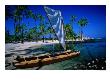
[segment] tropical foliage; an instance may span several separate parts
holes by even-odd
[[[70,40],[73,39],[71,40],[75,39],[76,35],[73,30],[70,24],[66,24],[64,28],[65,28],[66,40]]]
[[[82,38],[83,36],[83,29],[88,23],[88,22],[87,18],[81,18],[78,22],[78,23],[80,27],[80,36],[82,41],[84,39]]]
[[[29,7],[30,6],[22,5],[17,5],[13,7],[13,9],[14,7],[13,12],[9,6],[6,6],[5,9],[5,19],[6,21],[10,19],[13,20],[14,32],[14,34],[11,34],[6,28],[5,35],[6,37],[5,38],[6,42],[19,42],[23,43],[25,41],[37,41],[42,40],[44,43],[45,39],[49,39],[49,40],[53,41],[53,36],[55,40],[56,38],[54,31],[51,26],[48,20],[47,22],[46,19],[48,17],[43,16],[42,13],[33,12]],[[75,39],[79,38],[79,34],[78,36],[74,31],[74,29],[73,22],[75,25],[76,21],[77,23],[76,16],[72,15],[70,18],[70,23],[68,24],[64,24],[65,36],[66,40],[77,40]],[[78,23],[80,25],[81,33],[81,41],[82,39],[82,28],[86,26],[88,24],[88,20],[85,18],[83,18],[79,20]],[[29,20],[27,24],[25,21],[26,20],[27,20],[30,19],[34,21],[33,26],[33,27],[29,24],[33,23],[30,21]],[[48,36],[48,38],[45,37]]]

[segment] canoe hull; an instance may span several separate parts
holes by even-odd
[[[20,62],[14,62],[14,66],[17,68],[28,68],[37,67],[41,67],[41,66],[55,63],[59,62],[70,59],[71,58],[72,58],[76,57],[80,55],[80,52],[76,51],[78,52],[73,52],[67,51],[69,52],[66,52],[62,54],[63,53],[58,53],[57,56],[51,57],[49,54],[48,58],[46,55],[44,58],[39,57],[37,58],[32,57],[34,58],[29,60],[29,57],[27,62],[27,60]]]
[[[42,60],[43,65],[45,65],[55,63],[59,62],[70,59],[71,58],[73,58],[79,56],[79,53],[72,55],[63,55],[59,56],[61,57],[57,56],[53,58],[51,58],[51,59],[46,61],[46,59],[44,60]]]

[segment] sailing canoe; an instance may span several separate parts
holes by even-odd
[[[63,61],[71,58],[79,56],[80,52],[78,51],[74,51],[74,52],[70,50],[68,50],[66,51],[61,53],[57,53],[53,55],[55,56],[51,55],[47,55],[36,57],[30,57],[26,58],[28,57],[24,58],[18,58],[20,59],[15,62],[13,62],[15,67],[18,68],[26,68],[39,67],[45,65],[51,64]]]

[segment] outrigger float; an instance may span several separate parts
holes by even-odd
[[[63,61],[71,58],[79,56],[80,52],[78,51],[74,51],[74,52],[70,50],[68,50],[66,51],[61,53],[57,53],[53,55],[55,56],[51,55],[47,55],[35,57],[32,57],[20,58],[14,61],[14,66],[17,68],[22,68],[20,69],[25,68],[39,67],[41,66],[55,63]]]

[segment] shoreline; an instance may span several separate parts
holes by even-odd
[[[87,39],[79,40],[81,39],[71,40],[65,40],[65,42],[72,42],[77,43],[84,42],[82,43],[91,42],[97,42],[106,41],[106,38],[102,39],[104,38],[99,38],[93,39],[92,37],[91,39]],[[5,43],[6,44],[12,43],[15,44],[19,43],[24,44],[26,42],[31,42],[42,43],[42,44],[45,43],[60,43],[58,42],[60,41],[56,40],[51,41],[53,40],[45,40],[43,43],[41,40],[39,41],[24,41],[24,43],[19,42],[21,41],[17,42],[13,42]]]
[[[5,67],[6,65],[5,69],[13,69],[12,63],[17,56],[27,57],[32,56],[33,56],[33,54],[45,55],[50,53],[46,53],[41,50],[37,49],[39,50],[36,49],[41,47],[46,45],[48,45],[46,46],[53,44],[58,44],[59,42],[58,41],[50,42],[48,41],[44,43],[40,41],[38,42],[24,42],[24,44],[20,43],[16,43],[18,44],[11,43],[5,44]],[[39,55],[34,55],[37,56]]]

